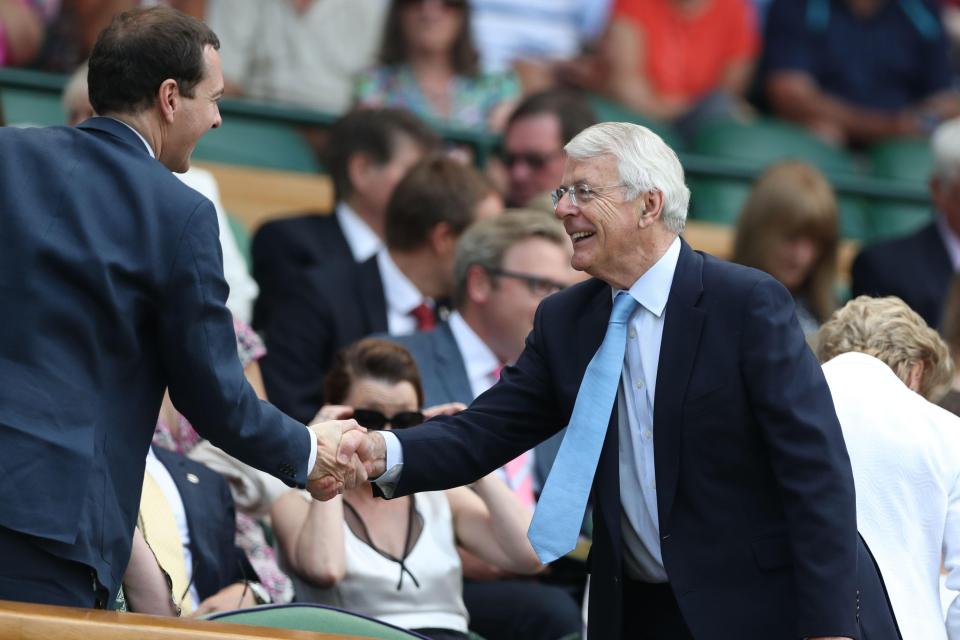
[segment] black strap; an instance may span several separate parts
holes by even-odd
[[[411,496],[409,503],[408,521],[404,544],[403,556],[398,558],[376,546],[373,541],[366,524],[355,508],[346,499],[342,501],[353,517],[358,523],[362,530],[361,540],[376,552],[385,558],[400,565],[400,575],[396,591],[402,590],[404,574],[408,574],[416,587],[420,588],[419,581],[409,569],[405,562],[411,551],[411,540],[414,521],[418,516],[415,507],[415,500]]]

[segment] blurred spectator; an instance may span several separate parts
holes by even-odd
[[[526,207],[537,196],[554,190],[561,182],[565,161],[563,146],[582,130],[596,123],[596,118],[588,103],[577,93],[560,89],[554,89],[526,97],[509,116],[503,138],[501,159],[507,175],[506,203],[512,207]]]
[[[837,201],[833,189],[819,170],[803,161],[785,161],[768,168],[755,183],[737,223],[732,261],[768,272],[783,284],[794,297],[798,319],[805,334],[811,334],[827,319],[836,307],[836,277],[839,234]]]
[[[345,261],[358,264],[368,261],[382,247],[387,203],[395,187],[411,167],[427,153],[439,146],[439,137],[413,114],[401,109],[355,110],[342,118],[333,126],[326,147],[325,166],[332,179],[337,204],[333,215],[314,212],[267,222],[255,233],[251,249],[253,272],[262,292],[255,305],[254,326],[261,329],[267,325],[279,290],[288,283],[296,284],[303,272],[322,263]]]
[[[941,332],[944,340],[949,348],[952,361],[954,365],[954,377],[951,383],[951,387],[938,404],[960,417],[960,276],[953,275],[948,294],[945,301]]]
[[[45,36],[45,23],[54,16],[59,7],[59,0],[0,0],[0,67],[9,66],[24,66],[31,62],[41,49]]]
[[[331,604],[413,630],[435,640],[468,639],[467,615],[462,598],[461,566],[456,550],[457,542],[507,572],[530,574],[540,570],[540,564],[525,535],[532,516],[493,473],[470,485],[441,492],[426,492],[387,501],[374,496],[367,482],[327,502],[316,501],[301,492],[288,492],[273,506],[274,524],[281,555],[297,578],[297,600]],[[326,381],[327,398],[340,407],[326,407],[332,417],[353,417],[363,426],[376,429],[401,429],[423,422],[423,395],[416,365],[406,349],[382,340],[365,339],[337,355]]]
[[[263,362],[264,376],[271,401],[291,416],[304,422],[311,420],[324,402],[322,380],[336,353],[343,347],[372,333],[404,334],[436,324],[437,301],[450,296],[453,279],[453,262],[458,238],[474,220],[498,214],[503,205],[484,178],[474,169],[450,158],[434,157],[421,161],[399,182],[387,205],[385,229],[386,246],[360,265],[347,261],[323,263],[301,272],[297,279],[286,284],[277,297],[264,332],[269,352]]]
[[[868,144],[891,137],[928,133],[942,120],[960,114],[960,98],[952,89],[947,40],[934,0],[774,0],[767,17],[762,85],[772,108],[780,116],[801,123],[826,140],[842,144]]]
[[[403,106],[434,123],[460,128],[500,130],[520,91],[515,77],[510,74],[488,74],[481,71],[470,31],[470,14],[467,0],[394,0],[388,14],[380,57],[380,66],[360,75],[357,80],[356,99],[359,104],[367,106]]]
[[[214,205],[217,214],[219,229],[219,235],[223,259],[224,276],[229,286],[227,305],[234,317],[244,323],[249,323],[251,319],[253,303],[259,292],[256,282],[250,275],[246,261],[241,253],[229,224],[227,214],[222,205],[216,180],[210,172],[192,164],[186,173],[173,173],[180,180],[209,199]],[[72,74],[64,88],[62,96],[62,102],[68,125],[74,126],[95,115],[88,97],[87,76],[87,64],[83,63]]]
[[[850,301],[823,326],[818,336],[817,354],[829,385],[849,455],[856,491],[857,528],[869,547],[884,578],[887,593],[904,640],[955,640],[960,637],[960,506],[960,419],[932,403],[949,384],[953,369],[945,343],[903,301],[892,297],[878,299],[862,296]],[[944,623],[939,585],[942,565],[952,601]]]
[[[542,299],[572,283],[569,239],[562,225],[551,215],[539,211],[515,210],[471,226],[459,241],[454,267],[453,311],[447,322],[441,322],[435,329],[391,339],[409,349],[421,374],[424,402],[428,406],[454,402],[467,404],[498,381],[501,368],[517,360],[533,327],[534,315]],[[487,638],[524,640],[555,640],[580,631],[579,603],[560,587],[514,579],[461,549],[464,578],[464,600],[470,615],[470,629]],[[539,489],[543,485],[564,432],[523,454],[496,472],[531,512]]]
[[[852,268],[852,295],[886,296],[891,295],[901,298],[932,327],[940,327],[944,302],[952,275],[960,269],[960,117],[941,124],[932,136],[933,173],[929,183],[931,197],[936,214],[935,219],[909,235],[879,242],[863,249],[854,261]]]
[[[753,6],[746,0],[616,0],[607,34],[601,42],[601,68],[587,66],[569,77],[573,81],[606,94],[648,118],[671,122],[688,136],[699,123],[709,118],[741,115],[745,111],[743,96],[749,84],[759,46],[759,40]]]
[[[500,0],[471,0],[470,7],[473,36],[479,52],[482,68],[489,73],[505,73],[512,69],[519,75],[526,94],[543,90],[553,85],[555,63],[577,57],[583,49],[595,42],[605,28],[609,16],[611,0],[526,0],[522,2],[504,2]]]
[[[243,95],[260,100],[293,104],[337,114],[345,112],[350,104],[354,75],[373,64],[380,41],[387,0],[208,0],[207,21],[220,38],[224,77],[228,95]]]

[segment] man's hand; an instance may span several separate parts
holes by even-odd
[[[353,453],[357,449],[357,445],[351,445],[348,453],[340,452],[344,437],[351,433],[351,441],[362,437],[367,431],[353,420],[333,420],[314,424],[309,427],[314,433],[317,439],[317,454],[316,463],[308,478],[308,490],[316,499],[327,500],[341,493],[345,490],[354,488],[367,479],[367,473],[365,467]]]
[[[241,582],[225,587],[215,594],[206,598],[190,616],[197,617],[216,612],[237,609],[253,607],[257,605],[254,592]]]
[[[337,458],[344,459],[354,459],[360,462],[367,477],[376,478],[383,474],[386,470],[386,445],[383,435],[376,431],[366,432],[353,431],[345,434],[341,439]]]

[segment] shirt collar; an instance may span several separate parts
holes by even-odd
[[[382,248],[383,244],[381,240],[365,221],[345,202],[341,201],[337,204],[335,215],[356,263],[361,263],[367,261]]]
[[[681,244],[680,238],[678,236],[661,258],[634,283],[629,290],[629,294],[645,308],[657,317],[661,317],[667,303],[680,252]],[[612,294],[614,298],[621,290],[613,289]]]
[[[146,148],[151,157],[156,158],[155,152],[147,141],[141,133],[127,123],[112,117],[104,116],[109,119],[117,122],[121,124],[129,129],[139,138]]]
[[[936,222],[939,231],[950,259],[954,271],[960,271],[960,239],[954,232],[947,223],[943,215],[937,215]]]
[[[387,248],[382,248],[376,255],[377,262],[381,277],[386,301],[388,308],[401,315],[406,315],[419,305],[424,302],[433,307],[432,300],[427,299],[397,266],[390,256]]]
[[[490,375],[502,364],[494,353],[488,346],[472,329],[458,312],[454,311],[450,315],[448,322],[455,341],[462,356],[469,380],[473,380]]]

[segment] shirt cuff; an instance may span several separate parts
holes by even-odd
[[[374,481],[378,486],[386,498],[392,498],[402,470],[403,462],[403,455],[402,446],[396,435],[389,431],[385,430],[380,432],[384,439],[386,447],[386,456],[385,465],[386,471]]]
[[[317,439],[316,435],[309,427],[305,427],[309,433],[310,451],[308,459],[307,476],[309,477],[313,471],[317,460]]]

